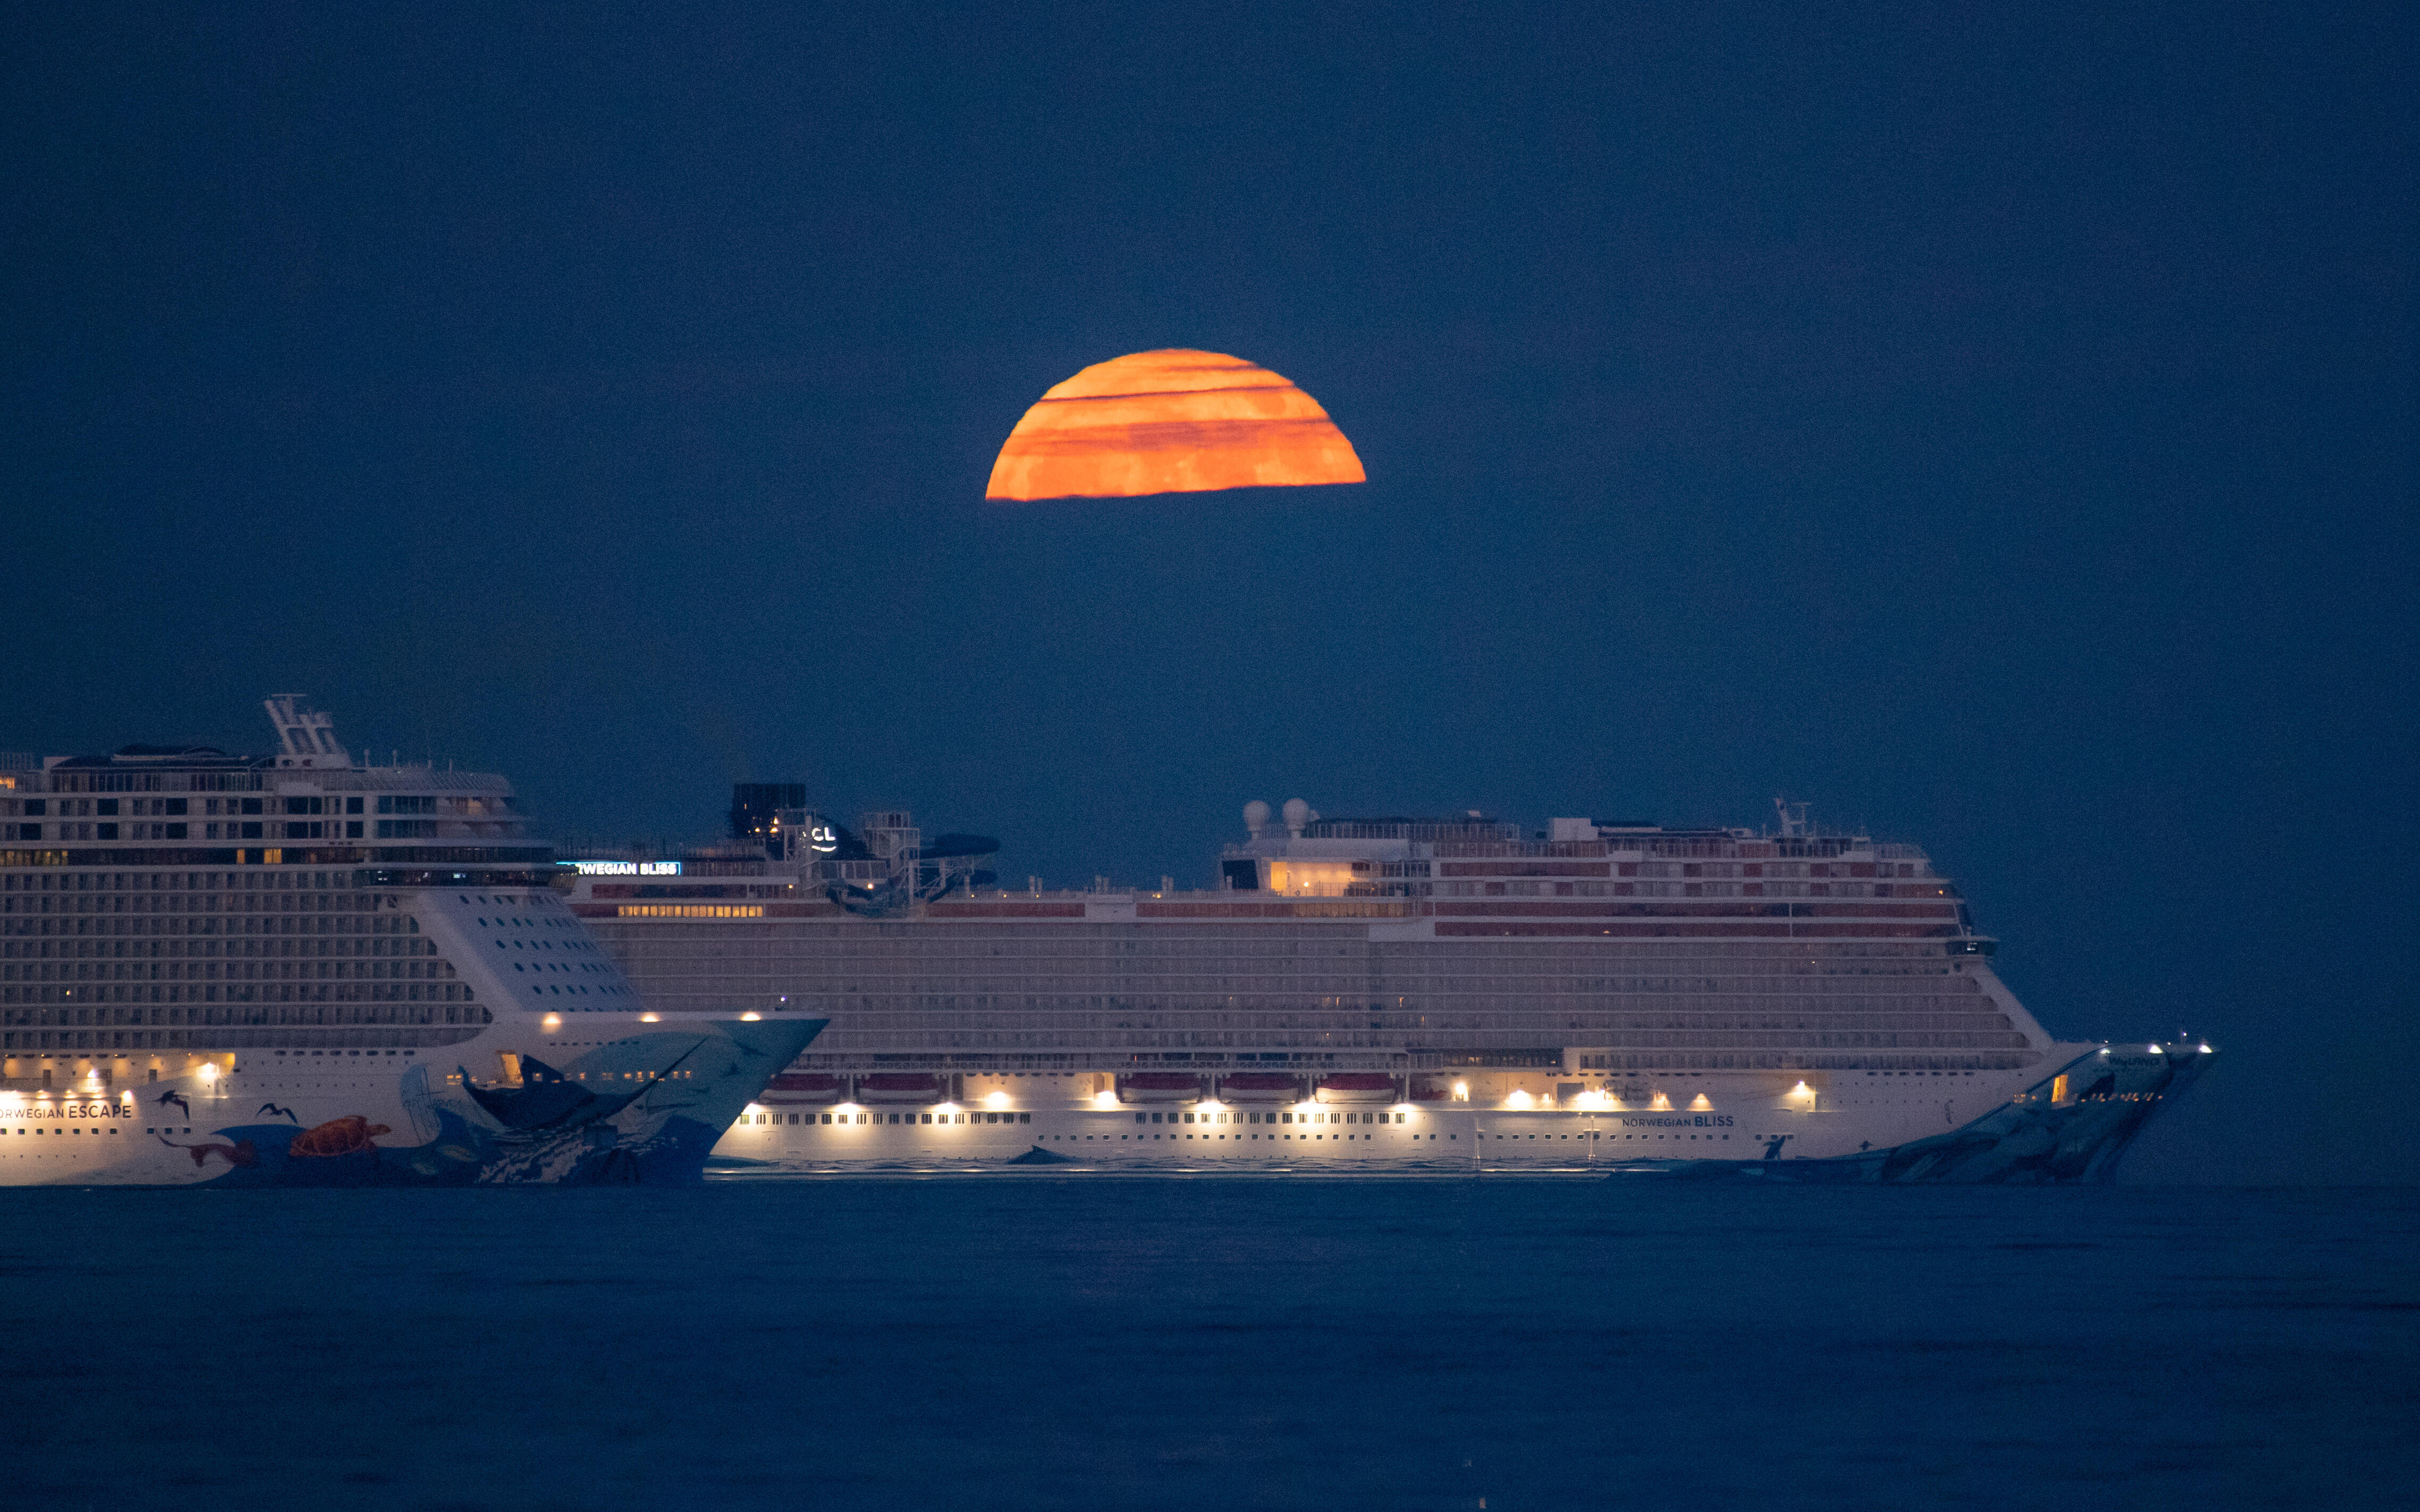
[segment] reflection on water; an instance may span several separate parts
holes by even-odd
[[[2397,1500],[2420,1365],[2420,1196],[2400,1192],[1767,1189],[1559,1175],[1168,1178],[1001,1169],[819,1179],[728,1177],[692,1190],[195,1193],[9,1191],[7,1419],[11,1504],[259,1508],[967,1506],[1560,1508],[1634,1502],[1800,1506],[2384,1504]]]

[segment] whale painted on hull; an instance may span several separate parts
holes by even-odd
[[[459,1057],[451,1075],[437,1076],[425,1062],[393,1067],[380,1084],[312,1085],[316,1070],[277,1068],[157,1084],[141,1101],[108,1103],[118,1138],[36,1149],[10,1139],[8,1154],[62,1160],[62,1165],[24,1171],[20,1179],[88,1184],[174,1184],[233,1188],[580,1184],[689,1184],[702,1180],[707,1152],[754,1095],[821,1030],[821,1019],[653,1026],[610,1040],[555,1064],[530,1054],[524,1036],[503,1027],[461,1049],[504,1049],[520,1074],[510,1082],[480,1083]],[[246,1121],[210,1122],[219,1108],[253,1110]],[[140,1127],[146,1118],[178,1119],[176,1127]]]

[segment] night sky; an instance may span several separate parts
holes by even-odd
[[[1246,800],[1304,797],[1327,815],[1465,810],[1759,825],[1781,791],[1828,822],[1924,845],[1965,888],[2012,987],[2063,1037],[2207,1033],[2223,1064],[2133,1157],[2133,1175],[2160,1180],[2412,1180],[2397,1112],[2420,1048],[2397,841],[2414,809],[2414,30],[2409,8],[1796,7],[1151,8],[1124,3],[995,8],[224,7],[12,8],[0,51],[8,620],[0,748],[56,754],[176,739],[266,749],[265,693],[307,692],[351,744],[505,771],[554,832],[618,840],[711,834],[734,779],[800,779],[833,812],[887,805],[1004,840],[1003,876],[1205,884]],[[993,455],[1028,404],[1087,363],[1162,346],[1235,353],[1300,383],[1352,438],[1366,486],[1005,505],[982,500]]]

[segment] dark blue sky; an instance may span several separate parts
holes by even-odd
[[[1003,838],[1009,874],[1202,879],[1246,799],[1304,796],[1327,813],[1468,809],[1758,825],[1776,790],[1928,849],[1965,884],[2013,987],[2063,1035],[2207,1031],[2229,1060],[2139,1156],[2137,1174],[2173,1179],[2411,1179],[2415,1157],[2388,1132],[2419,1048],[2394,833],[2414,801],[2414,32],[2410,11],[2230,7],[1471,8],[1467,12],[1101,5],[809,14],[805,8],[13,8],[0,55],[10,631],[0,747],[54,752],[188,737],[258,749],[263,692],[308,691],[350,740],[506,770],[556,828],[613,837],[706,832],[736,779],[799,778],[840,812],[882,803]],[[991,455],[1028,403],[1084,364],[1164,345],[1234,352],[1300,382],[1353,438],[1373,481],[1357,487],[1000,507],[981,500]]]

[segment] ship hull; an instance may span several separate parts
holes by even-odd
[[[240,1053],[138,1086],[0,1094],[0,1185],[285,1187],[555,1184],[689,1184],[700,1180],[710,1150],[759,1092],[823,1027],[822,1020],[648,1024],[631,1015],[563,1015],[555,1025],[519,1014],[459,1044],[423,1052]]]
[[[1125,1104],[898,1110],[848,1106],[827,1112],[752,1107],[714,1147],[718,1170],[762,1175],[988,1169],[1012,1164],[1143,1172],[1291,1171],[1554,1171],[1770,1178],[1813,1183],[1932,1184],[2067,1184],[2112,1180],[2122,1154],[2152,1117],[2202,1074],[2211,1057],[2193,1045],[2118,1048],[2068,1044],[2052,1067],[2003,1084],[1967,1079],[1883,1082],[1799,1106],[1790,1097],[1756,1099],[1757,1086],[1701,1077],[1705,1108],[1479,1108],[1462,1103],[1401,1104],[1381,1108],[1307,1104],[1280,1111],[1202,1104],[1180,1112]]]

